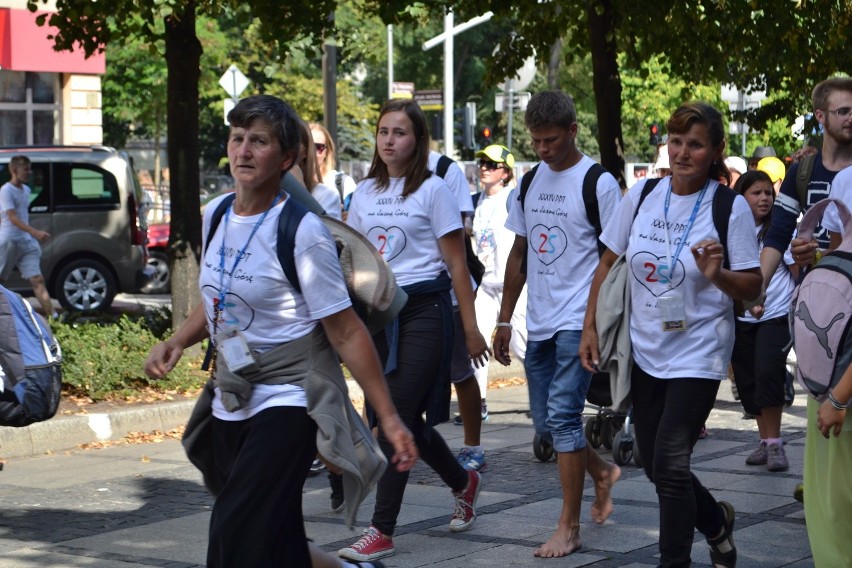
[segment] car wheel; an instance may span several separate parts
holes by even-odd
[[[150,282],[141,291],[146,294],[165,294],[170,292],[170,273],[169,269],[168,258],[165,252],[157,250],[149,250],[148,266],[153,267],[155,271],[154,275]]]
[[[55,297],[66,310],[86,312],[107,309],[111,304],[117,292],[116,283],[110,270],[102,263],[96,260],[88,259],[78,259],[70,262],[61,268],[57,275],[54,293]]]

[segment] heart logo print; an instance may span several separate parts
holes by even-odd
[[[564,231],[557,226],[549,227],[540,224],[534,226],[529,233],[529,243],[536,255],[543,264],[549,266],[559,258],[564,253],[567,248],[567,237]]]
[[[639,252],[634,255],[631,260],[632,273],[637,280],[656,297],[659,297],[672,288],[678,287],[684,281],[685,268],[681,260],[677,260],[675,269],[673,286],[669,283],[668,257],[661,257],[648,252]]]
[[[367,234],[367,238],[376,248],[387,263],[395,258],[402,252],[406,245],[406,237],[401,228],[394,226],[387,228],[379,226],[370,229]]]

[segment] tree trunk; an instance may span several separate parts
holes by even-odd
[[[622,106],[622,91],[617,58],[617,48],[615,40],[615,14],[612,0],[600,0],[588,4],[589,37],[593,64],[593,85],[598,123],[597,137],[601,156],[601,164],[615,176],[621,186],[625,188],[621,104]]]
[[[548,89],[557,89],[559,84],[558,75],[561,64],[563,43],[561,36],[552,45],[550,51],[550,56],[548,61],[547,76],[547,81]]]
[[[171,274],[173,324],[175,329],[183,322],[200,300],[198,281],[201,244],[201,230],[199,180],[199,113],[198,109],[201,47],[195,32],[195,1],[188,1],[182,11],[165,18],[168,104],[167,115],[168,154],[170,174],[170,195],[171,209],[169,251]]]

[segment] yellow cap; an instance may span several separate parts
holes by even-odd
[[[486,147],[480,151],[476,152],[475,157],[480,158],[484,157],[496,163],[505,163],[509,169],[514,168],[515,159],[510,150],[502,145],[494,144]]]
[[[773,184],[780,180],[784,179],[786,172],[785,164],[777,157],[772,156],[770,157],[765,157],[760,160],[757,165],[757,170],[762,171],[769,176]]]

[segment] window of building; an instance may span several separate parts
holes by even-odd
[[[0,71],[0,123],[3,127],[0,131],[0,145],[51,145],[59,143],[59,131],[61,120],[58,74],[54,73],[11,71]]]

